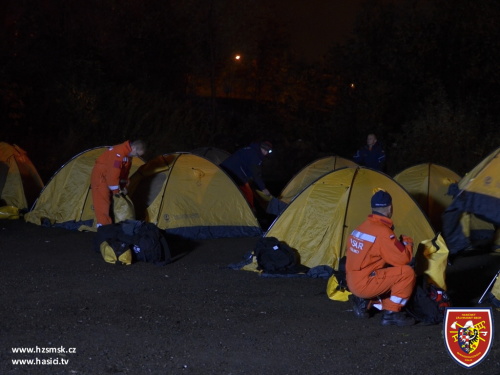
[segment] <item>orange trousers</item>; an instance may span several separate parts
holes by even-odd
[[[96,218],[96,223],[101,225],[105,225],[112,224],[113,222],[110,216],[110,212],[112,193],[109,189],[106,179],[105,172],[100,170],[99,168],[95,168],[91,176],[91,188],[93,203],[94,211]]]
[[[358,281],[353,285],[348,282],[350,291],[357,296],[366,299],[380,299],[381,301],[383,310],[396,311],[400,311],[411,295],[415,286],[416,280],[415,272],[410,265],[389,267],[374,271],[369,277]]]

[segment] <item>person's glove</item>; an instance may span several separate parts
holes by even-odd
[[[128,194],[128,192],[127,188],[121,188],[123,189],[115,190],[113,191],[113,195],[117,198],[124,196]]]
[[[267,188],[266,188],[262,190],[263,193],[268,196],[271,196],[271,194]]]
[[[408,245],[412,246],[413,247],[414,242],[412,238],[408,236],[402,235],[400,237],[400,242],[402,242],[405,246]]]

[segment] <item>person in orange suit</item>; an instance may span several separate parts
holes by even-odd
[[[112,224],[112,220],[110,216],[110,208],[112,195],[118,195],[121,193],[127,194],[128,179],[133,157],[139,157],[143,155],[146,149],[144,141],[137,140],[132,142],[128,141],[111,147],[97,158],[91,174],[91,187],[94,210],[96,218],[97,227],[104,225]]]
[[[346,253],[346,279],[349,290],[352,294],[351,299],[355,314],[359,317],[369,317],[368,310],[372,301],[374,306],[384,311],[381,322],[382,325],[391,325],[404,326],[414,324],[414,319],[407,315],[402,309],[412,294],[416,281],[416,275],[413,268],[409,265],[413,255],[413,241],[410,237],[402,235],[398,240],[393,230],[393,223],[391,219],[393,211],[391,194],[379,189],[371,198],[372,212],[364,222],[352,232],[348,239]]]

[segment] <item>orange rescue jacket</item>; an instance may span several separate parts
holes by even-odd
[[[346,253],[346,275],[348,284],[354,285],[370,276],[373,271],[390,266],[400,266],[408,264],[411,261],[413,252],[413,243],[404,244],[397,239],[393,229],[393,223],[391,219],[382,215],[372,214],[358,227],[354,230],[348,239]]]
[[[120,188],[124,188],[128,183],[128,178],[132,163],[132,159],[128,156],[132,150],[129,140],[124,143],[111,147],[96,159],[95,168],[100,171],[101,174],[105,176],[108,187],[114,193],[118,193]]]

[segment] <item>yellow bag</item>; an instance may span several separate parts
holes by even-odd
[[[132,264],[132,250],[124,244],[117,242],[113,243],[114,247],[106,241],[101,243],[100,248],[101,253],[105,261],[112,264],[124,265],[128,265]]]
[[[441,289],[446,290],[446,286],[445,277],[449,252],[449,250],[442,236],[438,233],[435,238],[429,240],[425,240],[421,242],[416,254],[416,273],[418,276],[424,274],[428,277],[428,282],[435,285]]]
[[[117,196],[113,194],[113,206],[114,222],[117,223],[127,220],[135,220],[135,210],[134,205],[130,198],[126,195],[120,194]]]
[[[344,302],[348,301],[348,298],[351,293],[346,289],[340,286],[340,285],[335,275],[332,275],[329,279],[327,285],[327,295],[330,299]]]
[[[11,206],[4,206],[0,207],[0,219],[19,219],[20,217],[19,210],[17,207]]]

